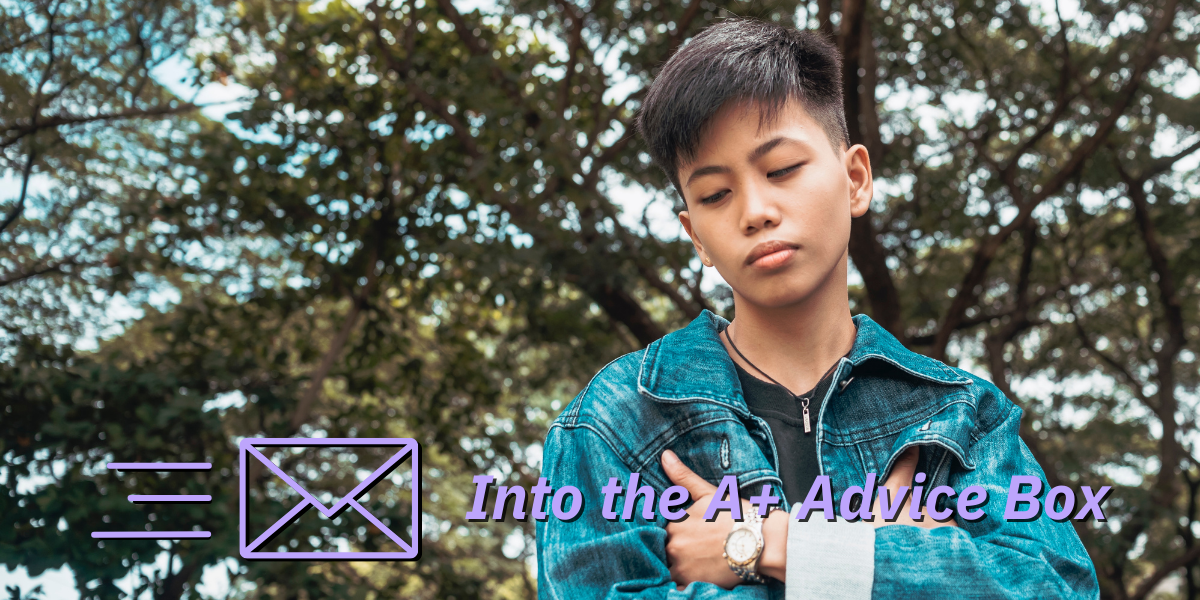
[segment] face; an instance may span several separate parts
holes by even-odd
[[[714,266],[733,290],[736,304],[750,303],[765,308],[781,308],[805,302],[816,291],[838,284],[843,295],[851,219],[866,213],[873,192],[869,161],[864,146],[835,150],[820,125],[798,103],[790,102],[781,109],[775,121],[760,125],[760,113],[754,105],[730,104],[715,116],[694,160],[681,166],[678,174],[687,209],[678,216],[705,265]]]

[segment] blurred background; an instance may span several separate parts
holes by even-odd
[[[871,213],[853,224],[851,301],[913,349],[989,378],[1026,410],[1021,434],[1054,485],[1112,485],[1107,522],[1075,524],[1098,570],[1104,599],[1200,597],[1198,421],[1200,232],[1200,5],[1194,0],[1042,0],[745,2],[632,0],[0,0],[0,583],[16,598],[532,598],[537,594],[532,522],[466,523],[476,473],[493,473],[507,485],[536,483],[547,425],[600,367],[711,310],[732,318],[729,291],[714,270],[702,268],[673,216],[680,201],[644,151],[631,126],[647,83],[670,54],[706,25],[727,15],[752,16],[824,31],[842,47],[850,136],[869,149],[878,186]],[[236,440],[261,436],[416,437],[424,464],[424,550],[417,563],[246,562],[237,558]],[[208,541],[98,543],[91,530],[149,528],[210,529]],[[133,477],[104,469],[106,461],[211,461],[207,473]],[[214,496],[210,505],[132,505],[124,497],[166,486]],[[357,539],[316,532],[311,544],[361,544]]]

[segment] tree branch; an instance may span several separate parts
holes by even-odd
[[[336,361],[340,356],[357,322],[370,291],[376,279],[374,265],[371,265],[369,282],[358,296],[352,298],[351,305],[340,328],[331,341],[329,348],[314,372],[304,395],[297,404],[289,424],[290,431],[294,433],[307,422],[316,403],[322,393],[323,383],[331,371]]]
[[[1029,316],[1030,304],[1028,294],[1036,244],[1036,228],[1028,227],[1024,233],[1024,245],[1018,279],[1018,283],[1014,292],[1016,305],[1008,322],[988,335],[984,343],[986,349],[989,368],[993,381],[1004,395],[1015,402],[1019,400],[1011,388],[1009,373],[1003,356],[1005,345],[1013,341],[1019,334],[1036,324]],[[1052,487],[1057,487],[1063,483],[1037,437],[1030,428],[1027,420],[1022,421],[1019,434],[1045,472],[1048,484]]]
[[[182,597],[184,591],[184,585],[190,581],[205,562],[199,557],[193,556],[190,560],[182,563],[180,571],[174,574],[170,573],[171,565],[169,560],[167,570],[168,576],[163,579],[161,592],[155,592],[154,596],[155,600],[176,600]]]
[[[663,62],[669,58],[681,44],[687,31],[698,14],[702,3],[702,0],[691,0],[685,9],[683,14],[680,19],[676,24],[675,31],[669,36],[669,49],[666,57],[663,57]]]
[[[13,209],[3,222],[0,222],[0,233],[2,233],[22,215],[26,201],[29,181],[31,177],[32,169],[36,154],[36,150],[31,143],[30,148],[22,174],[22,181],[21,190],[17,202]],[[0,282],[0,287],[7,284],[7,282]]]
[[[1144,403],[1148,405],[1148,399],[1142,392],[1143,385],[1127,368],[1114,358],[1102,351],[1098,350],[1083,327],[1079,316],[1072,307],[1069,311],[1073,318],[1073,323],[1083,345],[1091,353],[1098,357],[1126,381],[1134,394]]]
[[[401,60],[392,52],[382,35],[379,19],[373,19],[367,21],[372,31],[377,47],[387,63],[389,69],[396,73],[397,77],[406,83],[405,87],[414,97],[421,104],[434,113],[448,125],[455,137],[462,144],[467,154],[473,161],[481,155],[474,138],[465,124],[449,111],[447,106],[416,84],[409,81],[407,60]]]
[[[1146,180],[1141,178],[1135,179],[1131,178],[1119,161],[1115,161],[1116,167],[1126,184],[1129,199],[1133,205],[1135,219],[1154,272],[1158,275],[1158,287],[1168,326],[1168,340],[1160,351],[1165,359],[1171,359],[1185,345],[1185,324],[1177,288],[1176,279],[1165,252],[1159,240],[1156,228],[1150,216],[1148,202],[1143,186]]]
[[[1019,186],[1009,186],[1009,194],[1018,201],[1019,214],[1007,225],[978,245],[970,268],[957,289],[957,293],[938,330],[931,353],[936,358],[945,358],[945,352],[951,336],[964,316],[967,308],[976,302],[990,266],[1004,242],[1016,231],[1022,228],[1035,210],[1045,199],[1058,192],[1097,150],[1133,100],[1147,70],[1160,55],[1159,48],[1161,39],[1173,22],[1179,0],[1168,0],[1160,17],[1151,30],[1142,53],[1134,65],[1130,78],[1108,116],[1099,124],[1095,132],[1076,147],[1062,169],[1053,175],[1035,196],[1023,202],[1019,200],[1022,196]]]
[[[564,0],[560,0],[558,3],[570,21],[570,29],[568,43],[568,58],[560,89],[558,101],[558,112],[561,118],[569,103],[571,83],[577,63],[579,50],[583,44],[582,36],[583,28],[583,17],[579,14]]]
[[[817,0],[818,8],[817,14],[818,24],[818,28],[831,40],[835,40],[835,34],[832,22],[832,0]]]
[[[22,281],[48,273],[60,271],[65,267],[70,266],[76,266],[77,264],[73,258],[56,263],[34,269],[30,271],[9,277],[9,278],[0,280],[0,288],[6,287]],[[89,263],[81,266],[94,266],[100,263]]]
[[[1165,172],[1171,168],[1178,162],[1200,149],[1200,139],[1193,144],[1185,148],[1179,152],[1173,155],[1162,157],[1154,161],[1149,168],[1138,177],[1138,179],[1147,180]]]
[[[1057,0],[1055,1],[1055,9],[1059,24],[1059,31],[1057,37],[1062,47],[1061,57],[1062,63],[1059,74],[1059,85],[1056,95],[1055,106],[1045,123],[1016,150],[1007,163],[1001,170],[1001,179],[1007,182],[1013,181],[1012,177],[1020,159],[1031,150],[1045,136],[1049,134],[1066,113],[1069,105],[1079,94],[1069,94],[1069,88],[1071,80],[1072,64],[1065,24]]]
[[[596,302],[613,321],[624,324],[641,344],[645,345],[666,334],[632,294],[609,278],[591,268],[581,270],[560,266],[565,272],[567,280],[577,286]],[[435,112],[451,128],[454,135],[461,143],[468,158],[479,165],[486,159],[465,124],[448,112],[443,104],[422,89],[409,86],[415,98]],[[491,202],[508,212],[516,224],[534,237],[535,243],[546,242],[538,232],[537,212],[527,207],[537,205],[537,200],[531,200],[528,205],[492,194]],[[482,56],[488,53],[486,46],[467,26],[465,20],[449,0],[439,0],[439,7],[455,25],[457,31],[473,54]],[[405,72],[398,70],[399,62],[383,40],[377,19],[368,22],[373,29],[377,44],[392,70],[404,77]],[[626,136],[607,149],[601,156],[616,154],[629,143],[630,136]],[[561,192],[559,184],[546,185],[541,197],[548,197]],[[588,246],[606,254],[610,253],[598,245]],[[507,81],[493,64],[493,74]],[[621,261],[629,257],[617,255],[612,257]],[[599,174],[599,167],[593,169],[593,174]],[[522,101],[518,92],[514,98]],[[596,182],[594,176],[589,183]]]
[[[90,116],[68,115],[60,115],[47,118],[33,120],[27,125],[11,127],[4,131],[4,138],[0,143],[0,149],[10,146],[25,137],[42,130],[57,127],[83,124],[100,121],[153,117],[177,114],[191,111],[201,107],[191,103],[183,103],[177,106],[161,106],[145,109],[129,109],[115,113],[108,113]]]
[[[491,59],[489,45],[481,36],[475,33],[476,29],[468,24],[465,18],[453,4],[452,0],[438,0],[439,10],[452,22],[459,37],[473,56]],[[524,100],[520,91],[506,75],[495,63],[491,61],[489,70],[492,78],[515,103],[524,104]]]
[[[1141,581],[1135,589],[1134,593],[1129,596],[1130,600],[1141,600],[1147,597],[1157,585],[1173,572],[1200,558],[1200,545],[1197,545],[1179,556],[1162,564],[1150,575]]]
[[[1179,427],[1176,417],[1178,406],[1176,391],[1175,363],[1179,353],[1186,346],[1186,329],[1181,301],[1178,293],[1176,277],[1163,248],[1149,211],[1149,205],[1144,188],[1145,178],[1132,178],[1119,162],[1115,159],[1116,168],[1126,184],[1127,191],[1134,208],[1135,219],[1154,272],[1158,275],[1159,300],[1166,319],[1166,337],[1159,349],[1152,351],[1156,365],[1157,401],[1151,408],[1159,418],[1162,428],[1159,444],[1161,468],[1156,478],[1153,499],[1160,508],[1169,509],[1177,495],[1178,482],[1174,477],[1182,458],[1187,455],[1177,438]]]
[[[599,167],[610,164],[620,152],[624,151],[636,137],[635,127],[632,120],[628,121],[622,120],[620,122],[624,131],[622,137],[616,141],[602,152],[595,160],[597,166],[592,171],[599,173]],[[631,96],[624,101],[626,103],[632,99],[639,99],[645,91],[644,87],[643,90]]]
[[[845,0],[843,4],[840,42],[843,54],[842,76],[843,80],[843,98],[850,144],[865,144],[872,159],[882,160],[881,144],[878,140],[878,129],[873,132],[874,136],[869,139],[864,128],[864,121],[872,121],[877,128],[878,118],[866,119],[864,113],[869,110],[874,114],[874,89],[859,91],[862,78],[858,75],[865,55],[874,55],[874,47],[866,17],[867,8],[864,0]],[[852,220],[849,247],[849,255],[862,276],[873,318],[887,330],[903,342],[906,338],[902,320],[900,296],[886,262],[887,252],[879,241],[870,212]],[[874,56],[866,62],[874,64]],[[873,145],[878,154],[872,154]]]
[[[474,33],[474,28],[468,26],[464,17],[453,4],[452,0],[438,0],[437,4],[440,10],[453,24],[458,35],[467,47],[470,53],[477,56],[489,54],[487,43]]]

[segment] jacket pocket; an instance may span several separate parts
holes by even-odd
[[[890,448],[886,448],[880,478],[885,479],[901,454],[912,447],[919,447],[920,453],[915,473],[926,473],[927,479],[922,485],[928,490],[939,485],[946,485],[951,469],[971,470],[977,467],[968,454],[971,444],[971,436],[976,424],[976,414],[974,404],[965,400],[944,405],[935,413],[915,421],[899,432],[891,441]],[[882,443],[876,447],[884,451]]]

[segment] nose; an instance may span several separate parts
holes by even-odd
[[[782,217],[778,204],[769,192],[761,186],[753,185],[744,188],[740,226],[744,233],[749,234],[779,225]]]

